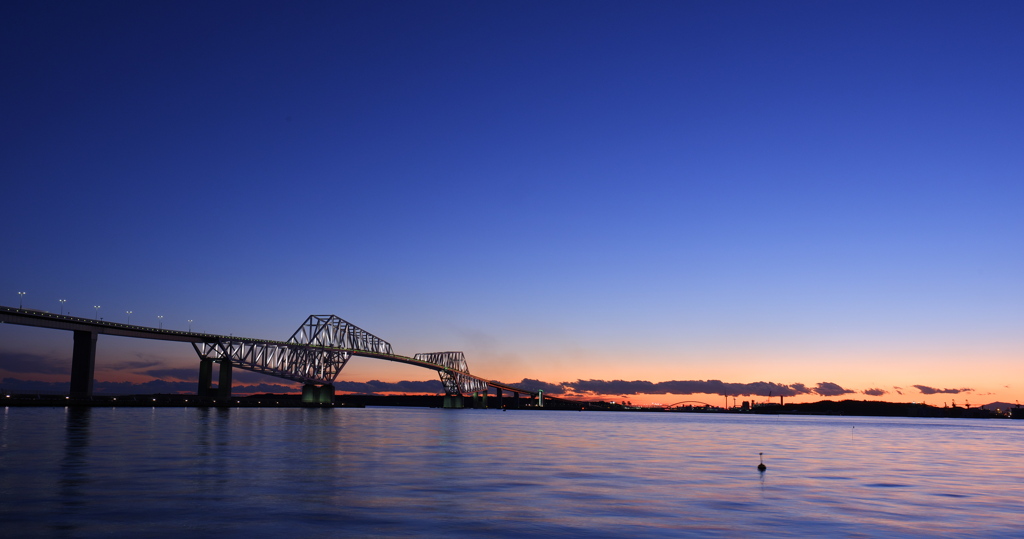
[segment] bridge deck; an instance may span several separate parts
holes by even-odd
[[[303,348],[314,348],[335,351],[349,352],[354,356],[372,358],[407,364],[436,371],[448,370],[484,383],[488,386],[511,392],[536,395],[537,391],[532,391],[486,379],[466,372],[451,370],[436,364],[397,354],[387,354],[354,349],[321,347],[298,344],[291,342],[173,330],[134,325],[52,313],[46,311],[0,306],[0,323],[74,331],[84,331],[99,334],[156,340],[196,343],[235,342],[257,345],[261,344]],[[242,365],[235,365],[246,370],[254,370]]]

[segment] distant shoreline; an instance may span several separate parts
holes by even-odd
[[[444,395],[336,395],[334,404],[304,403],[300,394],[263,394],[225,398],[175,394],[103,395],[86,398],[74,398],[64,395],[21,393],[0,396],[3,406],[22,407],[244,407],[362,408],[368,406],[386,406],[443,408]],[[1024,408],[1017,406],[997,411],[984,408],[940,407],[917,403],[902,403],[849,400],[837,401],[825,400],[812,403],[759,405],[749,409],[729,409],[697,407],[671,410],[628,406],[615,403],[573,401],[551,398],[541,407],[524,399],[518,409],[527,410],[612,411],[658,413],[703,413],[891,417],[977,418],[1005,418],[1024,419]],[[501,409],[516,409],[513,399],[507,398],[502,401]],[[486,408],[499,409],[498,400],[492,397],[486,402]],[[466,408],[473,408],[472,399],[466,398]],[[477,407],[484,408],[483,403],[478,402]]]

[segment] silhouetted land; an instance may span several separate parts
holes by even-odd
[[[925,404],[854,400],[833,401],[826,400],[813,403],[756,405],[749,410],[696,407],[671,409],[638,407],[602,401],[587,402],[545,397],[543,410],[586,411],[612,411],[658,413],[731,413],[804,415],[923,417],[984,418],[1006,417],[1007,412],[1014,418],[1024,419],[1024,408],[1008,406],[999,413],[984,408],[938,407]],[[265,394],[224,398],[201,398],[194,395],[173,394],[96,396],[86,399],[69,398],[63,395],[28,394],[0,395],[0,405],[13,406],[119,406],[172,407],[195,406],[238,407],[322,407],[327,405],[303,403],[300,395],[278,394]],[[444,395],[336,395],[334,407],[397,406],[443,408]],[[519,409],[539,409],[534,401],[522,397],[519,402]],[[466,397],[465,408],[484,407],[483,401]],[[515,399],[505,397],[500,406],[507,409],[516,409]],[[499,407],[497,399],[491,396],[485,406],[493,409]]]
[[[813,403],[790,404],[780,405],[763,405],[752,408],[749,413],[764,414],[834,415],[867,416],[931,417],[957,417],[974,418],[1005,417],[983,408],[938,407],[917,403],[897,403],[878,401],[867,401],[849,400],[837,401],[826,400]]]

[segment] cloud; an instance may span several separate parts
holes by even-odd
[[[554,384],[532,379],[524,378],[521,382],[510,384],[510,385],[533,391],[543,390],[546,393],[561,394],[566,390],[564,384]]]
[[[198,378],[198,368],[165,368],[163,369],[152,369],[140,372],[143,374],[161,379],[168,378],[180,381],[188,381],[197,382]]]
[[[550,385],[552,388],[557,387],[566,389],[576,393],[585,393],[605,395],[623,395],[645,393],[656,393],[653,382],[641,381],[634,381],[614,380],[610,381],[598,380],[578,380],[575,382],[570,382],[564,383],[559,386]]]
[[[805,387],[797,388],[792,385],[777,384],[772,382],[756,382],[745,384],[728,384],[730,387],[729,395],[750,396],[780,396],[791,397],[796,395],[809,393]],[[803,384],[794,384],[801,386]]]
[[[814,393],[823,396],[837,396],[852,393],[856,391],[843,388],[837,384],[829,382],[819,382],[813,390]]]
[[[139,373],[159,379],[170,379],[176,381],[189,382],[194,384],[198,382],[199,368],[161,368],[144,370]],[[257,385],[262,384],[289,384],[294,382],[287,381],[266,374],[237,368],[232,370],[232,380],[237,383]],[[214,365],[213,380],[218,380],[219,365]]]
[[[49,374],[71,374],[71,358],[56,358],[34,354],[20,353],[5,353],[0,353],[0,369],[12,373]]]
[[[560,386],[574,393],[605,395],[666,394],[686,395],[705,394],[744,396],[794,396],[811,392],[802,384],[785,385],[772,382],[736,383],[728,383],[717,380],[666,381],[662,382],[613,380],[614,381],[594,380],[578,380],[574,382],[565,382]]]
[[[873,388],[862,391],[862,393],[867,395],[874,396],[881,396],[887,394],[888,392],[882,389],[878,388]]]
[[[403,381],[392,383],[375,380],[364,382],[340,381],[334,383],[336,391],[367,394],[395,392],[408,393],[428,393],[435,394],[443,392],[444,388],[439,380],[421,381]]]
[[[165,363],[161,360],[142,359],[143,356],[140,354],[137,356],[141,359],[135,360],[129,360],[106,364],[105,367],[110,370],[134,370],[145,369],[155,367]]]
[[[913,387],[917,388],[921,393],[926,395],[939,394],[958,394],[964,392],[971,392],[974,390],[970,388],[952,389],[949,388],[943,389],[934,388],[929,386],[915,384]]]
[[[287,393],[296,393],[300,391],[299,387],[279,384],[273,384],[261,383],[263,384],[237,386],[233,386],[232,391],[238,394],[276,393],[278,394]]]
[[[9,392],[50,394],[55,393],[65,394],[69,392],[70,386],[70,382],[48,382],[33,380],[23,380],[15,378],[5,378],[0,381],[0,389]]]
[[[397,392],[420,393],[438,393],[444,391],[444,387],[440,380],[416,381],[402,381],[394,383],[388,383],[377,380],[372,380],[367,383],[376,388],[376,392]]]

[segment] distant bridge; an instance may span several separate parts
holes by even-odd
[[[688,400],[666,405],[662,405],[662,408],[667,409],[671,409],[679,407],[683,405],[689,405],[698,404],[702,405],[706,407],[710,407],[715,406],[705,402],[692,400]]]
[[[97,338],[99,334],[191,343],[200,359],[198,394],[202,397],[230,397],[233,367],[303,383],[303,402],[333,403],[335,381],[352,356],[368,357],[412,365],[437,371],[445,390],[445,407],[462,408],[464,397],[485,398],[489,388],[494,388],[500,405],[503,391],[511,391],[517,402],[520,394],[538,397],[541,407],[543,402],[540,392],[508,385],[471,374],[463,353],[454,351],[416,354],[412,357],[395,354],[389,343],[334,315],[310,315],[286,342],[170,330],[55,314],[43,311],[0,306],[0,323],[74,331],[70,394],[76,397],[90,397],[92,393]],[[212,385],[214,362],[219,364],[218,386],[214,389]]]

